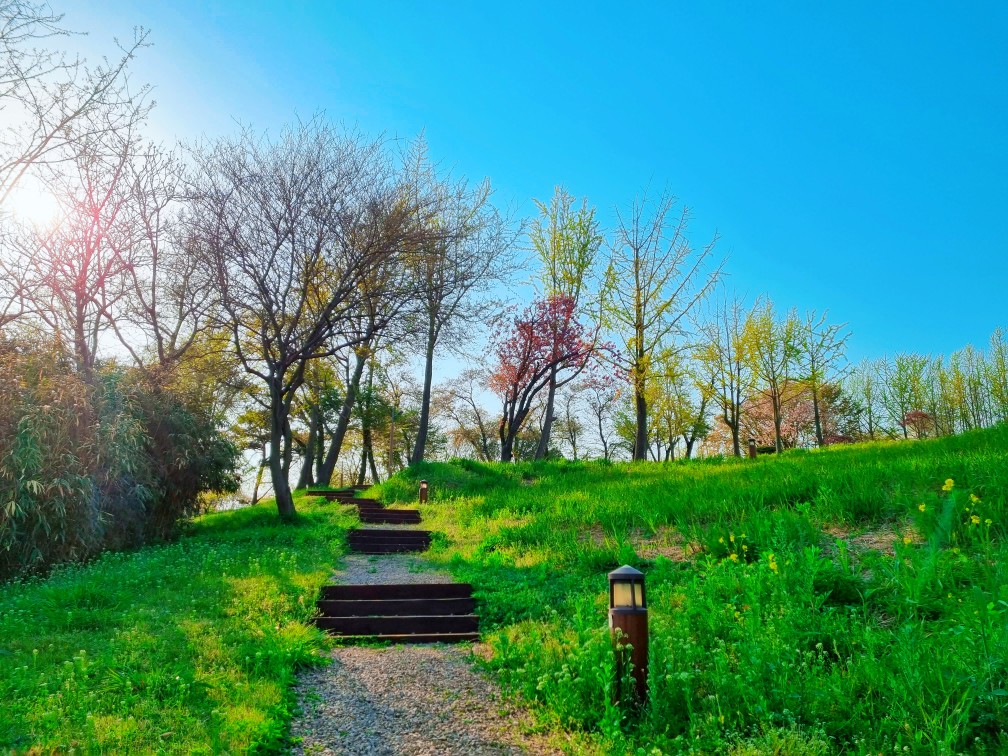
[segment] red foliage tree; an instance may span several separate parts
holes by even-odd
[[[493,338],[494,367],[487,385],[502,401],[502,413],[498,429],[501,446],[501,461],[512,461],[515,440],[532,410],[535,399],[549,383],[551,373],[565,373],[564,383],[581,373],[598,349],[596,338],[578,321],[574,298],[560,294],[536,300],[520,314],[512,314],[502,319]]]

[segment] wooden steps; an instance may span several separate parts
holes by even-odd
[[[431,533],[427,530],[363,528],[352,530],[348,533],[348,543],[352,552],[367,554],[405,553],[424,551],[429,548],[431,540]]]
[[[422,519],[418,510],[404,509],[359,508],[359,518],[362,523],[373,524],[420,524]]]
[[[429,584],[362,585],[332,585],[323,587],[317,603],[318,615],[315,622],[319,628],[350,641],[382,640],[397,643],[420,643],[474,641],[479,639],[479,620],[476,614],[471,584],[433,583]],[[424,551],[431,545],[431,533],[426,530],[406,528],[364,528],[353,529],[347,534],[350,551],[363,554],[388,554]],[[329,500],[356,506],[361,522],[368,524],[414,525],[422,522],[419,510],[386,508],[378,500],[355,496],[355,490],[312,492]]]
[[[398,643],[456,642],[479,640],[478,619],[475,613],[470,584],[443,584],[361,585],[325,586],[317,603],[319,614],[315,621],[318,627],[347,640],[382,640]]]

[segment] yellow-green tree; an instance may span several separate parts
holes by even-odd
[[[675,198],[665,190],[653,202],[646,195],[634,201],[627,210],[617,212],[617,223],[605,280],[603,307],[605,323],[620,342],[613,358],[617,367],[628,379],[633,389],[635,432],[632,456],[634,460],[646,460],[648,455],[648,387],[652,374],[652,363],[657,349],[675,343],[685,332],[685,317],[716,283],[722,266],[711,266],[716,238],[701,249],[693,249],[687,237],[689,210],[684,207],[674,216]]]
[[[772,406],[776,451],[781,452],[784,447],[782,432],[783,409],[788,397],[787,389],[796,376],[800,361],[801,324],[795,311],[791,310],[783,316],[779,316],[772,302],[768,300],[753,312],[744,327],[743,343],[748,362],[757,379],[765,385]]]

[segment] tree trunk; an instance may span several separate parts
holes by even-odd
[[[418,428],[415,444],[410,460],[410,465],[415,464],[423,461],[428,433],[433,370],[434,350],[437,335],[431,322],[428,331],[428,337],[425,355],[425,364],[424,383]]]
[[[501,446],[501,462],[511,462],[513,459],[513,453],[514,435],[507,426],[506,419],[502,418],[499,425],[498,434]]]
[[[319,485],[329,485],[333,474],[350,421],[366,359],[355,354],[356,359],[355,368],[347,388],[347,394],[342,405],[337,425],[333,433],[317,479]]]
[[[547,401],[542,431],[540,437],[535,454],[535,460],[543,460],[548,454],[553,418],[555,401],[556,385],[556,367],[554,366],[551,370],[549,379]]]
[[[814,421],[817,444],[821,448],[824,444],[824,439],[821,422],[821,418],[818,391],[814,384],[812,388],[812,393],[814,416]]]
[[[377,469],[374,457],[374,453],[370,428],[369,429],[366,435],[366,447],[368,461],[373,483],[376,484],[380,482],[380,478]]]
[[[782,426],[782,415],[778,395],[778,397],[772,400],[774,418],[775,442],[775,447],[777,454],[783,451],[783,444],[781,428]]]
[[[367,447],[362,447],[360,464],[358,474],[356,485],[361,488],[365,484],[367,464]]]
[[[259,491],[262,481],[264,471],[267,465],[267,459],[266,448],[264,444],[257,472],[252,497],[251,505],[254,505],[258,503],[259,495]]]
[[[636,387],[635,392],[636,429],[633,458],[634,461],[646,461],[648,453],[647,412],[646,398],[641,387]]]
[[[308,440],[305,446],[305,454],[296,489],[305,489],[315,483],[313,475],[318,435],[321,424],[321,411],[317,404],[313,404],[310,411]]]
[[[289,427],[286,416],[285,407],[280,397],[278,388],[271,386],[271,403],[270,412],[271,418],[269,463],[274,494],[280,519],[285,522],[292,522],[297,515],[287,475],[289,468],[290,450]]]

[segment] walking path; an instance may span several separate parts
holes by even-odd
[[[502,754],[559,754],[541,737],[529,734],[529,715],[504,699],[489,679],[474,668],[467,647],[440,644],[379,647],[339,647],[331,652],[332,664],[305,672],[297,685],[297,699],[302,713],[292,722],[291,737],[299,741],[292,751],[297,754],[358,754],[362,755],[459,756]],[[452,583],[450,574],[430,570],[423,558],[407,555],[390,554],[381,556],[347,555],[344,569],[334,574],[334,584]]]

